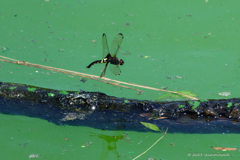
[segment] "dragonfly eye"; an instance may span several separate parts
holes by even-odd
[[[124,62],[121,58],[120,60],[120,65],[123,65],[124,63]]]

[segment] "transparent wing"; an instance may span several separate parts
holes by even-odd
[[[101,77],[105,77],[105,74],[108,63],[105,64],[107,65],[105,65],[103,70],[100,76]]]
[[[107,41],[107,38],[105,33],[103,33],[102,38],[103,54],[102,58],[105,58],[106,57],[108,53],[110,53]]]
[[[114,39],[112,42],[111,47],[111,53],[112,57],[116,56],[121,44],[123,39],[123,36],[120,32]]]
[[[120,75],[121,73],[121,71],[118,65],[116,65],[110,64],[110,68],[111,72],[115,74],[116,75]]]

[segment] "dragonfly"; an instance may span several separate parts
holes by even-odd
[[[107,41],[107,38],[105,33],[103,33],[102,38],[103,53],[102,58],[104,59],[100,60],[97,60],[88,65],[87,68],[89,68],[93,65],[99,63],[106,63],[100,76],[101,77],[105,77],[106,70],[109,63],[110,63],[110,69],[112,73],[116,75],[120,75],[121,73],[121,69],[120,71],[119,65],[123,65],[124,63],[124,62],[121,58],[120,60],[116,57],[121,44],[123,39],[123,35],[124,34],[120,33],[116,36],[112,42],[111,47],[111,54],[110,52]]]

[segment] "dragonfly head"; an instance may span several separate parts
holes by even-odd
[[[121,66],[122,64],[123,66],[124,62],[121,58],[119,62]]]

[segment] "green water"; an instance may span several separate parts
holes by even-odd
[[[232,93],[227,98],[239,97],[239,74],[240,69],[239,40],[239,20],[237,16],[239,12],[238,5],[240,1],[208,1],[157,1],[148,2],[140,1],[89,1],[40,1],[34,0],[24,1],[3,1],[1,7],[1,48],[8,47],[6,52],[3,48],[1,55],[23,61],[91,74],[100,75],[104,65],[98,64],[89,69],[85,67],[92,62],[102,58],[102,46],[101,39],[102,33],[106,33],[109,44],[118,33],[124,34],[124,39],[118,54],[118,57],[124,60],[125,64],[121,66],[122,74],[117,77],[108,70],[105,77],[125,82],[129,82],[157,88],[165,87],[169,90],[176,91],[188,91],[193,93],[200,99],[217,99],[224,98],[217,93],[225,91]],[[134,90],[124,89],[89,80],[84,83],[77,77],[29,67],[3,63],[0,70],[1,81],[24,83],[41,87],[65,90],[73,90],[100,91],[113,96],[149,100],[154,100],[167,93],[143,89],[144,93],[138,96]],[[166,77],[175,77],[175,75],[182,78],[169,79]]]
[[[169,90],[176,91],[189,91],[201,99],[216,99],[240,97],[239,90],[240,69],[239,38],[239,1],[235,0],[229,1],[200,0],[166,1],[123,1],[86,1],[20,0],[10,1],[2,0],[0,7],[0,22],[1,40],[0,45],[1,51],[0,55],[23,61],[65,69],[96,75],[100,75],[103,64],[95,65],[90,69],[85,68],[89,63],[102,58],[102,50],[101,37],[102,33],[106,33],[109,44],[118,33],[124,34],[124,39],[118,54],[119,58],[123,59],[125,63],[121,68],[122,74],[117,77],[108,70],[105,77],[109,78],[158,88],[165,87]],[[149,133],[102,131],[79,126],[57,126],[49,122],[33,118],[0,114],[1,136],[1,155],[5,159],[28,159],[29,154],[40,154],[43,159],[107,159],[132,159],[144,151],[161,136],[156,133]],[[0,81],[22,83],[47,88],[63,90],[72,90],[99,91],[113,96],[137,99],[154,100],[165,95],[166,93],[143,89],[144,93],[138,96],[135,90],[123,89],[91,80],[87,80],[84,84],[79,77],[13,64],[0,63]],[[215,151],[209,146],[224,147],[239,147],[238,135],[218,133],[209,135],[167,134],[155,147],[138,159],[145,159],[152,157],[159,159],[225,159],[225,157],[215,156],[190,157],[187,153],[229,153],[231,158],[239,158],[239,152],[227,151]],[[112,136],[126,134],[130,139],[108,143],[107,137],[95,135],[105,135]],[[223,91],[232,93],[226,97],[218,95]],[[89,142],[93,142],[91,145],[83,148],[82,145]],[[167,78],[176,76],[181,77],[172,79]],[[172,143],[176,145],[168,145]]]
[[[102,160],[125,159],[132,159],[146,150],[163,135],[161,133],[125,131],[109,131],[97,130],[92,128],[76,126],[59,126],[40,119],[21,116],[12,116],[0,114],[0,120],[1,134],[0,138],[1,142],[1,159],[28,159],[29,155],[34,154],[39,154],[41,159],[98,159]],[[226,159],[239,158],[240,156],[239,151],[217,151],[210,147],[212,146],[217,147],[221,147],[221,146],[233,148],[240,147],[240,142],[238,134],[197,134],[179,134],[167,133],[163,139],[162,139],[144,155],[138,158],[147,160],[148,158],[153,157],[157,159],[196,159]],[[208,154],[216,154],[215,156],[211,156]]]

